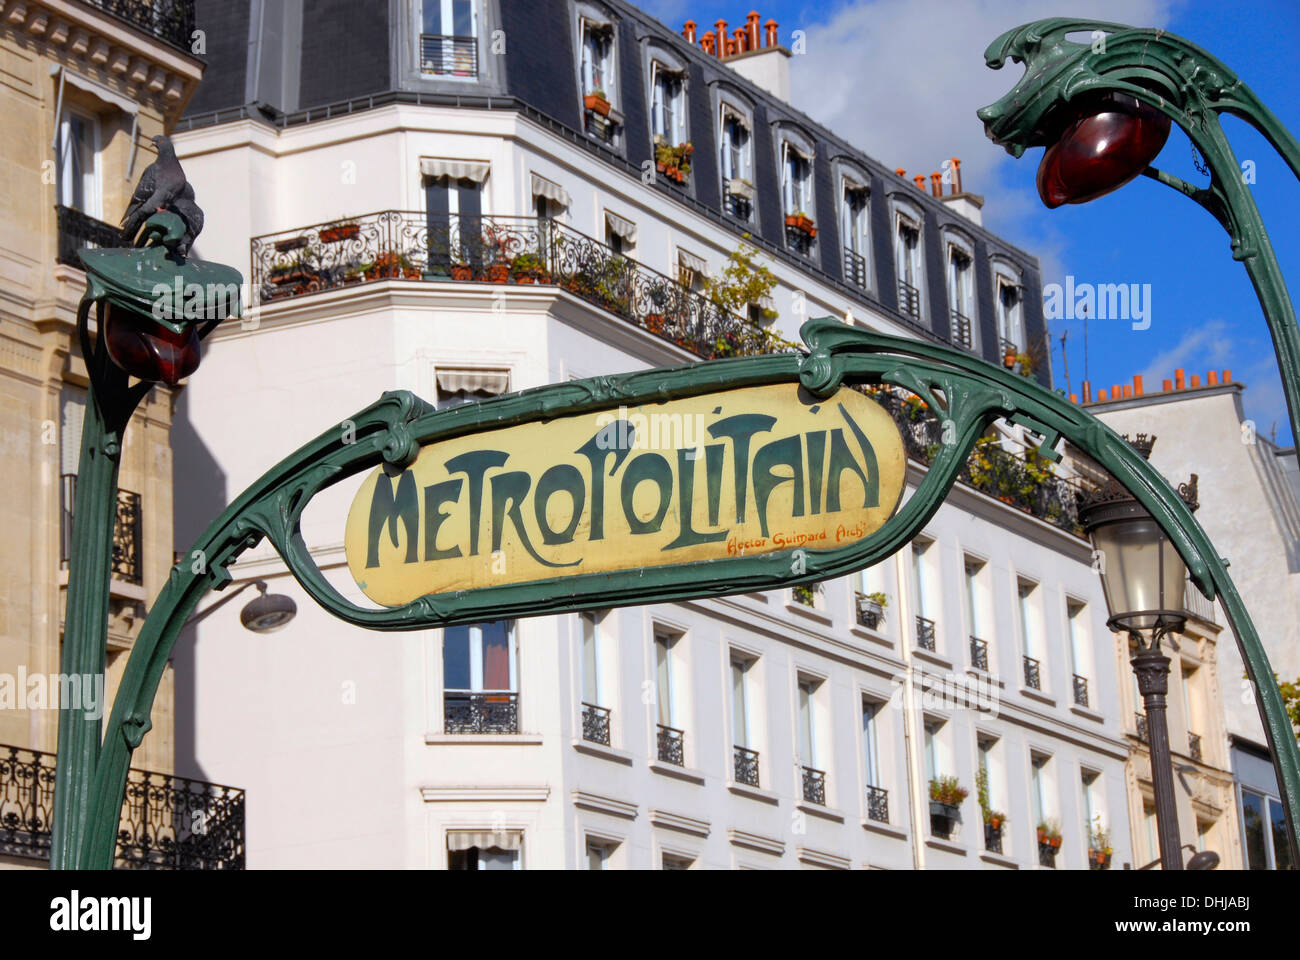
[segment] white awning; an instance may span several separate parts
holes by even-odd
[[[445,369],[436,371],[436,381],[439,391],[450,394],[467,393],[479,393],[495,396],[509,392],[509,373],[505,371],[462,369]]]
[[[556,183],[537,174],[531,173],[531,188],[533,197],[542,196],[566,208],[571,207],[571,197],[565,189]]]
[[[490,163],[486,161],[425,157],[420,159],[420,171],[423,176],[435,179],[447,176],[453,180],[466,179],[482,184],[487,178],[490,171]]]
[[[139,104],[105,85],[58,66],[50,66],[50,76],[57,76],[62,69],[62,81],[90,94],[106,103],[119,109],[128,115],[135,116],[139,110]]]
[[[680,268],[692,271],[702,276],[707,275],[708,269],[707,261],[680,248],[678,250],[678,260]]]
[[[750,122],[746,116],[739,110],[729,104],[724,102],[722,105],[722,113],[724,121],[728,117],[734,118],[735,121],[746,130],[750,130]]]
[[[731,194],[752,202],[756,195],[756,190],[752,183],[741,178],[733,178],[728,181],[727,190]]]
[[[605,215],[607,224],[611,232],[620,237],[627,243],[634,244],[636,239],[637,228],[634,223],[606,210]]]
[[[869,187],[857,177],[846,172],[843,177],[845,189],[852,192],[869,192]]]
[[[521,849],[522,836],[520,831],[514,830],[493,831],[487,830],[449,830],[447,834],[447,846],[449,851],[458,852],[474,848],[482,850],[495,849],[506,851],[516,851]]]

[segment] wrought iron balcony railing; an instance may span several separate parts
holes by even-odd
[[[83,248],[109,248],[126,246],[127,242],[117,227],[89,216],[81,211],[71,207],[55,205],[58,242],[56,258],[58,263],[83,269],[78,250]]]
[[[970,639],[970,648],[971,666],[987,673],[989,669],[988,652],[988,646],[987,641],[971,635]]]
[[[1135,724],[1136,734],[1139,741],[1145,744],[1149,743],[1149,732],[1148,719],[1144,713],[1135,713]]]
[[[1040,661],[1028,656],[1023,657],[1024,677],[1024,681],[1027,688],[1035,690],[1041,690],[1041,668]]]
[[[191,53],[195,25],[194,0],[81,0],[86,4],[95,7],[140,30],[186,52]]]
[[[755,787],[759,787],[759,752],[740,746],[734,745],[733,762],[735,782]]]
[[[1196,761],[1203,761],[1202,744],[1202,737],[1198,734],[1189,732],[1188,736],[1189,746],[1189,756]]]
[[[610,746],[610,709],[583,702],[582,707],[582,734],[584,740]]]
[[[1085,486],[1078,480],[1058,476],[1039,460],[1015,455],[995,443],[981,443],[957,477],[961,482],[981,492],[1082,538],[1083,532],[1078,520],[1078,503]],[[874,388],[866,392],[890,412],[898,425],[909,457],[928,466],[943,446],[943,432],[941,420],[917,398],[904,392],[885,388]]]
[[[556,285],[587,302],[706,359],[794,350],[793,346],[755,324],[732,313],[674,279],[615,252],[610,247],[553,220],[528,217],[430,215],[420,212],[387,211],[254,238],[251,242],[252,288],[262,303],[378,280],[397,279]]]
[[[446,691],[444,695],[444,732],[448,734],[515,734],[519,732],[518,706],[518,694],[506,692],[482,693],[472,693],[457,691]]]
[[[1076,705],[1086,708],[1090,706],[1089,693],[1089,680],[1077,674],[1073,676],[1073,698]]]
[[[420,69],[423,74],[462,77],[476,77],[478,73],[478,52],[477,39],[471,36],[436,35],[421,34],[420,39]]]
[[[141,494],[119,489],[113,535],[112,571],[114,579],[137,585],[143,584]],[[73,474],[61,475],[61,565],[67,566],[71,553],[77,476]]]
[[[974,341],[973,324],[971,318],[953,309],[950,314],[952,336],[954,343],[968,350],[974,349]]]
[[[870,820],[883,823],[889,823],[888,793],[886,789],[868,785],[866,789],[867,793],[867,815]]]
[[[919,321],[921,317],[920,294],[918,289],[905,281],[899,280],[898,285],[899,312]]]
[[[1182,606],[1185,612],[1206,622],[1213,624],[1217,622],[1215,610],[1216,606],[1214,601],[1207,600],[1197,587],[1189,581],[1184,582],[1184,597]]]
[[[985,845],[985,849],[990,852],[999,854],[1003,854],[1003,838],[1002,823],[995,829],[990,822],[984,822]]]
[[[749,198],[732,192],[724,188],[724,207],[734,217],[745,222],[751,221],[753,213],[753,203]]]
[[[868,283],[867,261],[864,256],[852,250],[844,249],[844,281],[860,288],[866,288]]]
[[[245,865],[245,794],[243,790],[169,775],[130,769],[118,832],[115,866],[120,869],[243,870]],[[0,855],[36,860],[49,860],[56,758],[53,754],[0,744]]]
[[[822,806],[826,806],[825,781],[825,772],[806,766],[802,766],[802,789],[803,797],[806,802],[818,804]]]
[[[785,229],[786,246],[791,250],[805,256],[811,255],[815,240],[813,235],[809,232],[794,226],[787,225]]]
[[[918,615],[915,619],[916,627],[916,641],[919,648],[932,652],[936,650],[936,640],[935,621]]]
[[[856,620],[859,625],[872,629],[878,629],[884,618],[884,605],[878,601],[859,591],[855,591],[855,602]]]
[[[684,734],[682,730],[659,724],[657,731],[657,753],[659,761],[679,766],[684,766]]]

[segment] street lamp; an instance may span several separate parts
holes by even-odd
[[[1183,870],[1166,714],[1170,659],[1160,652],[1160,641],[1168,634],[1181,632],[1186,622],[1183,593],[1188,571],[1173,543],[1150,514],[1126,489],[1113,479],[1081,503],[1079,519],[1092,542],[1109,614],[1108,626],[1117,631],[1126,631],[1135,646],[1130,660],[1145,707],[1161,860],[1165,870]],[[1189,484],[1180,485],[1179,494],[1193,512],[1197,508],[1195,474]],[[1148,460],[1156,438],[1140,433],[1130,444]]]
[[[231,601],[249,587],[256,587],[260,595],[245,605],[240,614],[241,622],[246,629],[256,633],[269,633],[283,628],[296,616],[297,608],[292,598],[279,594],[269,594],[267,584],[261,580],[249,580],[203,610],[190,617],[184,624],[188,627],[204,619]]]

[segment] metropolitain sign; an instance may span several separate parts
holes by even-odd
[[[896,510],[904,489],[906,457],[899,431],[886,410],[856,390],[844,388],[819,401],[792,383],[778,383],[565,416],[482,431],[425,445],[409,468],[396,473],[378,468],[363,481],[346,520],[345,549],[349,568],[360,589],[376,603],[394,608],[423,596],[545,580],[565,575],[637,570],[806,548],[829,549],[859,541],[882,527]]]

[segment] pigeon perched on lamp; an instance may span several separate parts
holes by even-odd
[[[203,213],[196,205],[193,188],[189,185],[169,137],[159,135],[151,138],[158,151],[158,158],[143,171],[121,223],[123,235],[130,243],[136,243],[141,226],[155,213],[165,211],[176,213],[186,224],[186,234],[174,249],[178,256],[185,257],[203,225]]]

